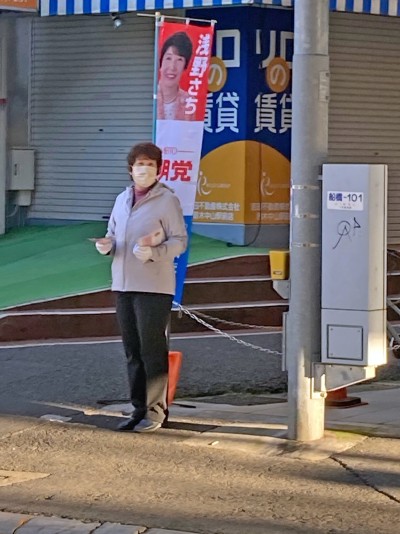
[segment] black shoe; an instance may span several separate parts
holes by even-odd
[[[143,418],[145,416],[134,416],[124,421],[117,426],[116,430],[121,432],[128,431],[133,431],[133,430]]]

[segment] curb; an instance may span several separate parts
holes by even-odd
[[[0,534],[197,534],[192,532],[184,531],[169,530],[157,528],[148,528],[144,526],[133,525],[105,522],[85,522],[77,520],[57,517],[53,516],[51,517],[5,512],[0,512]]]

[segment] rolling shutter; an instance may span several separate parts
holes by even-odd
[[[331,96],[329,124],[329,161],[340,163],[386,163],[389,167],[388,205],[388,244],[400,243],[400,61],[400,18],[381,17],[368,15],[335,13],[330,15]]]
[[[152,138],[152,92],[154,41],[154,21],[150,18],[139,17],[133,14],[123,16],[123,26],[114,31],[110,16],[64,17],[49,19],[35,19],[33,23],[33,39],[31,101],[31,146],[36,149],[36,181],[32,204],[28,217],[32,219],[81,220],[99,220],[109,215],[115,196],[129,183],[126,162],[127,153],[134,143]]]

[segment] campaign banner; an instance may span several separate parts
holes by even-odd
[[[194,223],[208,224],[238,227],[242,225],[289,225],[291,131],[292,127],[292,87],[291,78],[294,41],[293,10],[267,9],[246,6],[231,8],[219,7],[209,77],[209,93],[207,98],[204,135],[197,195],[194,212]],[[188,17],[211,17],[216,9],[187,10]]]
[[[159,29],[158,48],[157,113],[155,124],[156,133],[155,141],[163,153],[163,163],[160,180],[172,188],[180,200],[189,237],[190,236],[200,163],[204,125],[204,120],[208,89],[208,74],[212,47],[213,27],[162,21]],[[184,281],[188,262],[188,250],[176,260],[176,274],[177,286],[174,302],[180,303],[182,299]]]

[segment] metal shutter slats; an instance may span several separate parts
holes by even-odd
[[[109,16],[42,19],[36,18],[33,23],[33,42],[31,96],[31,144],[36,150],[36,185],[29,218],[72,220],[100,220],[109,214],[116,195],[129,183],[126,164],[126,155],[131,146],[137,142],[152,139],[152,80],[154,45],[154,20],[133,15],[124,15],[124,24],[118,31],[114,30]]]
[[[400,65],[398,59],[400,55],[400,18],[380,18],[367,15],[331,13],[330,20],[331,97],[329,116],[329,161],[341,163],[387,163],[389,167],[388,220],[388,243],[400,243],[400,97]]]

